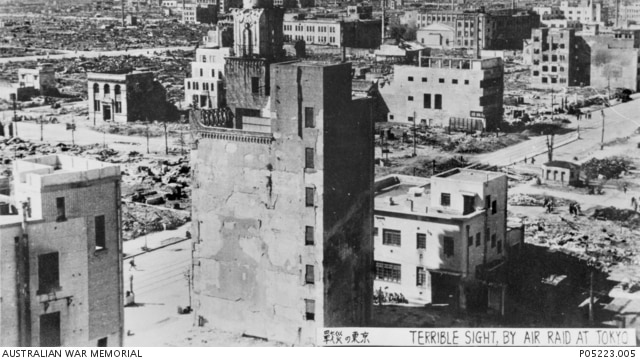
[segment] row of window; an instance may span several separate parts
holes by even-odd
[[[93,88],[94,96],[100,93],[100,88],[99,84],[95,83],[94,82]],[[106,83],[103,87],[104,92],[105,96],[106,94],[110,94],[110,85]],[[121,86],[119,85],[115,85],[114,89],[114,93],[117,95],[121,94]]]
[[[117,113],[122,113],[122,102],[120,101],[114,101],[114,112]],[[94,99],[93,107],[95,112],[101,112],[101,101],[98,99]]]
[[[212,78],[216,78],[216,69],[210,69],[210,77]],[[198,69],[199,77],[204,77],[204,68],[200,68]],[[223,75],[222,71],[217,70],[219,79],[223,79]]]
[[[375,262],[376,270],[376,279],[379,280],[398,283],[401,283],[402,277],[402,268],[401,264],[398,264],[386,262],[377,261]],[[426,287],[428,286],[427,282],[426,269],[423,267],[416,267],[416,287]]]
[[[567,79],[566,78],[546,77],[541,77],[541,82],[545,84],[549,83],[556,84],[554,83],[559,83],[563,84],[567,83]]]
[[[284,25],[283,28],[284,31],[305,31],[305,26],[301,25]],[[318,26],[318,30],[317,32],[321,33],[336,33],[336,27]],[[316,32],[316,29],[315,26],[306,26],[306,31],[309,32]]]
[[[284,41],[289,42],[296,40],[304,40],[308,43],[318,43],[323,44],[336,43],[336,37],[332,36],[329,37],[325,36],[320,36],[316,37],[311,35],[308,35],[305,37],[301,35],[284,35]]]
[[[451,79],[451,83],[454,84],[459,84],[459,80],[457,79]],[[437,82],[442,84],[446,82],[444,78],[439,78]],[[410,82],[412,82],[414,81],[414,77],[412,76],[408,76],[407,80]],[[421,80],[421,82],[428,82],[428,78],[426,77],[422,77]],[[465,85],[469,85],[469,80],[465,79],[464,82]]]
[[[187,86],[187,90],[192,90],[190,89],[196,90],[200,90],[200,83],[197,81],[188,81],[186,82]],[[203,82],[202,85],[202,90],[207,91],[215,91],[215,84],[213,83],[208,84],[210,83]]]
[[[382,240],[382,245],[397,246],[401,246],[401,240],[402,236],[400,230],[387,229],[383,229]],[[444,242],[443,249],[444,255],[448,257],[454,255],[453,238],[451,237],[444,237]],[[427,238],[425,233],[416,233],[416,249],[426,250],[427,244]],[[378,229],[374,227],[374,236],[378,236]]]
[[[431,94],[423,94],[423,108],[428,109],[442,109],[442,95],[440,94],[434,94],[433,97],[434,101],[433,102],[433,108],[432,105],[432,98]],[[409,101],[413,101],[414,97],[410,95],[407,100]],[[413,119],[410,120],[413,121]]]

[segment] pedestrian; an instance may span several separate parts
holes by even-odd
[[[527,156],[525,156],[524,159],[524,163],[527,164]]]
[[[632,196],[631,199],[631,207],[635,207],[634,208],[637,206],[637,202],[635,197]]]
[[[575,211],[574,205],[575,204],[571,203],[569,205],[569,211],[571,215],[574,215]]]
[[[579,203],[576,203],[575,206],[575,210],[576,216],[580,215],[581,213],[581,208]]]
[[[626,195],[627,189],[628,188],[626,183],[624,184],[623,185],[623,191]]]
[[[137,270],[137,267],[135,263],[135,258],[132,258],[129,263],[130,265],[130,266],[129,270],[133,269]]]
[[[531,160],[531,164],[534,164],[535,162],[535,157],[532,157]]]

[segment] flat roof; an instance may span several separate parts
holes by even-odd
[[[14,163],[15,185],[33,186],[39,188],[47,186],[82,182],[113,177],[120,177],[120,169],[118,165],[102,162],[95,160],[65,155],[60,155],[54,154],[23,159],[19,160]]]
[[[495,179],[505,175],[505,174],[496,172],[480,170],[472,169],[461,168],[457,168],[436,175],[433,177],[442,178],[448,178],[450,179],[468,182],[484,182]]]

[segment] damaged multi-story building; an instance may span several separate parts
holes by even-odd
[[[449,58],[420,58],[418,65],[393,65],[393,74],[379,83],[379,90],[382,100],[388,109],[387,121],[474,131],[493,130],[497,128],[502,120],[503,108],[504,74],[504,66],[501,58],[475,59]]]
[[[0,195],[0,258],[2,265],[0,272],[0,345],[5,347],[28,346],[123,346],[123,299],[120,173],[119,166],[86,159],[62,155],[48,155],[16,161],[14,165],[11,195]]]
[[[48,63],[40,63],[34,68],[24,68],[18,69],[18,87],[16,90],[18,100],[23,101],[30,100],[31,97],[40,95],[51,96],[58,95],[55,78],[55,72],[52,64]]]
[[[376,278],[374,284],[376,294],[399,294],[412,305],[437,304],[447,304],[463,309],[491,309],[504,314],[506,300],[505,261],[510,253],[516,253],[523,243],[522,232],[514,231],[512,235],[507,229],[507,178],[505,174],[469,169],[455,169],[433,176],[431,179],[393,174],[377,180],[375,184],[374,238]]]
[[[229,47],[221,47],[222,37],[220,28],[208,32],[207,40],[204,47],[199,47],[196,51],[195,62],[191,62],[191,77],[185,78],[184,83],[185,99],[185,103],[197,108],[220,108],[225,106],[225,79],[224,77],[225,59],[233,54],[233,49]]]
[[[439,46],[447,48],[467,48],[474,49],[478,54],[480,50],[493,50],[522,49],[522,41],[531,36],[531,30],[539,26],[540,16],[532,11],[515,9],[508,9],[485,11],[481,9],[477,11],[429,11],[419,14],[416,23],[419,27],[417,36],[426,46]]]
[[[559,28],[540,28],[533,30],[528,53],[532,65],[530,85],[535,88],[552,88],[557,89],[570,86],[584,86],[590,83],[590,51],[583,38],[575,35],[575,29]]]
[[[166,102],[166,91],[162,85],[154,79],[153,72],[132,71],[127,73],[87,73],[89,120],[95,120],[111,121],[123,123],[137,121],[145,121],[164,120],[172,116],[172,107]]]
[[[366,98],[352,100],[351,63],[331,64],[290,61],[284,58],[282,30],[283,10],[272,6],[269,0],[254,0],[245,4],[245,8],[234,10],[234,56],[226,58],[227,108],[208,110],[192,110],[190,118],[195,144],[192,153],[193,174],[194,310],[198,325],[215,327],[251,336],[293,344],[316,344],[318,327],[367,326],[372,302],[373,137],[370,101]]]

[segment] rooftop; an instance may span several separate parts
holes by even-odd
[[[457,168],[435,175],[435,177],[440,178],[448,178],[454,180],[468,182],[484,182],[498,178],[505,175],[501,173],[473,169]]]
[[[43,188],[48,186],[83,182],[111,177],[120,177],[120,170],[119,166],[94,160],[64,155],[45,155],[47,156],[34,157],[16,161],[14,165],[15,182],[17,186],[20,185],[39,188]]]

